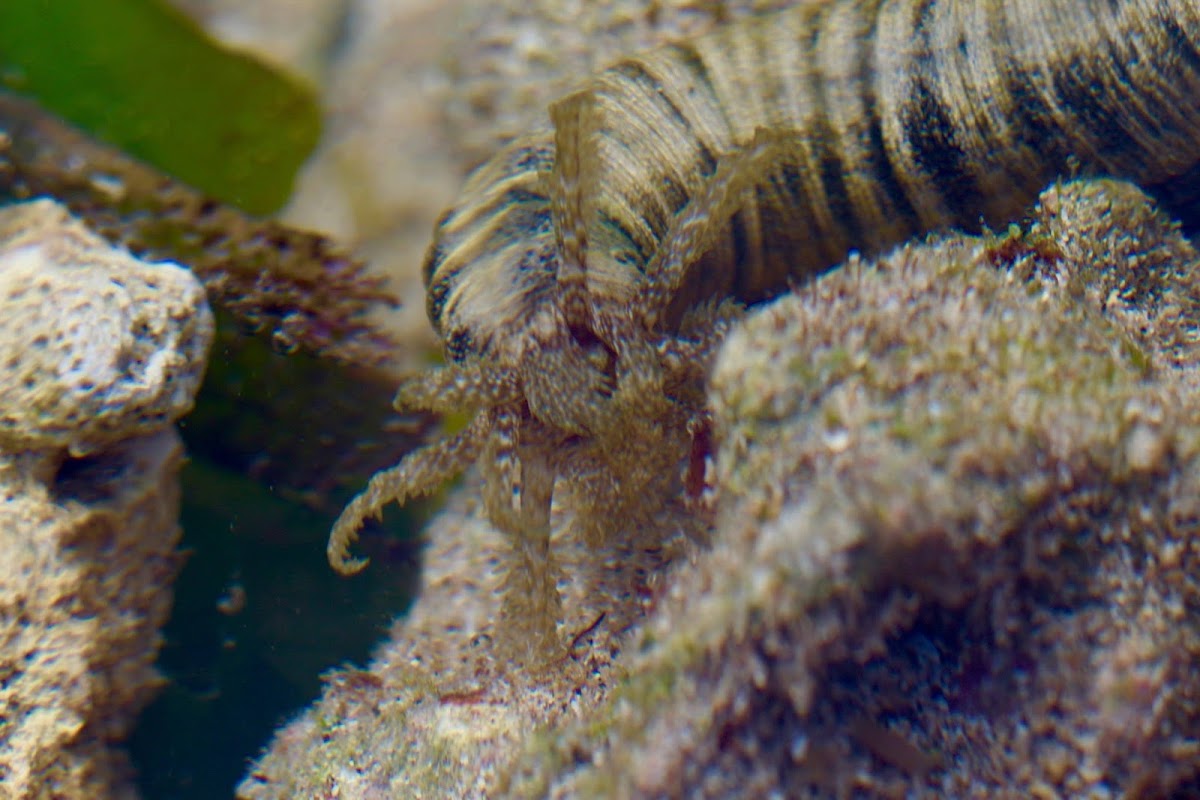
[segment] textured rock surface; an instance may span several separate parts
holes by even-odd
[[[317,706],[285,728],[239,789],[245,799],[309,796],[626,797],[1161,797],[1200,791],[1200,681],[1193,668],[1200,654],[1200,403],[1193,398],[1198,320],[1197,253],[1132,186],[1082,181],[1047,190],[1024,233],[910,246],[871,264],[852,262],[750,315],[724,347],[713,377],[716,522],[709,546],[690,547],[675,535],[664,550],[627,554],[648,577],[639,584],[597,593],[576,577],[565,589],[569,657],[536,675],[506,669],[494,654],[495,566],[504,544],[481,522],[471,485],[432,526],[422,597],[367,670],[336,672]],[[564,571],[573,577],[598,569],[580,542],[554,545],[577,560]]]
[[[48,200],[0,208],[0,552],[0,768],[0,799],[130,797],[128,764],[115,746],[127,735],[135,717],[161,682],[153,666],[171,600],[170,585],[182,560],[176,550],[181,448],[171,423],[189,410],[202,376],[213,324],[201,287],[188,271],[171,264],[147,264],[109,247]]]
[[[5,208],[0,228],[0,372],[0,445],[7,449],[68,450],[75,456],[139,434],[158,430],[188,409],[200,383],[213,326],[200,285],[185,268],[146,264],[107,247],[47,200]]]

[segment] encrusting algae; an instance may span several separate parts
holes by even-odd
[[[1047,188],[1021,230],[907,246],[874,262],[854,260],[749,315],[722,347],[711,382],[716,520],[709,548],[632,552],[624,569],[653,572],[645,587],[594,593],[585,578],[593,553],[584,540],[562,540],[567,655],[535,675],[497,665],[494,564],[507,545],[483,520],[470,484],[433,525],[421,597],[367,670],[334,673],[319,704],[284,729],[238,790],[248,800],[302,796],[609,797],[1167,797],[1200,791],[1200,614],[1200,545],[1200,404],[1195,400],[1198,253],[1134,186],[1109,181],[1077,181]],[[664,542],[685,542],[682,510],[657,531]]]

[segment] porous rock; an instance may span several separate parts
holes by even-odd
[[[160,430],[189,409],[202,375],[213,326],[202,289],[191,273],[179,266],[141,263],[124,252],[111,249],[47,200],[8,207],[0,221],[0,346],[0,446],[8,450],[61,451],[82,455],[139,434]]]
[[[49,200],[0,208],[0,553],[0,764],[0,799],[131,797],[130,768],[117,747],[162,681],[153,666],[171,599],[170,585],[180,565],[178,538],[180,442],[171,424],[190,408],[203,371],[214,324],[201,287],[188,271],[171,264],[146,264],[96,238]]]

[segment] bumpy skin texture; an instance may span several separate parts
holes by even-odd
[[[131,768],[117,746],[163,681],[153,666],[171,601],[170,585],[182,562],[178,545],[180,441],[171,424],[191,408],[213,336],[213,320],[201,286],[189,271],[172,264],[148,264],[108,245],[48,200],[0,208],[0,554],[0,799],[132,797]]]
[[[468,181],[460,202],[442,217],[426,266],[429,312],[452,364],[402,385],[396,401],[401,407],[477,411],[473,423],[458,436],[418,452],[377,478],[345,511],[332,533],[328,553],[334,567],[351,573],[365,562],[348,560],[348,547],[362,522],[388,502],[428,492],[478,458],[483,466],[488,515],[515,543],[506,602],[517,627],[538,647],[554,641],[556,572],[549,558],[550,504],[560,477],[606,512],[582,525],[596,542],[628,536],[674,486],[661,481],[635,493],[645,465],[657,476],[685,455],[690,431],[703,428],[702,380],[711,353],[733,315],[732,301],[755,302],[838,261],[852,248],[875,253],[921,231],[1011,220],[1048,180],[1079,162],[1091,169],[1128,176],[1187,205],[1200,139],[1200,9],[1195,2],[983,0],[927,3],[834,0],[733,23],[713,33],[622,60],[550,107],[554,129],[535,132],[504,149]]]

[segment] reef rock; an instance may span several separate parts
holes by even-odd
[[[506,545],[483,521],[470,484],[431,527],[422,595],[368,669],[336,671],[315,707],[285,727],[239,789],[242,798],[343,797],[789,797],[1183,797],[1200,793],[1200,495],[1200,404],[1194,392],[1200,301],[1198,253],[1137,189],[1121,182],[1083,181],[1048,188],[1023,228],[981,237],[952,236],[896,250],[875,262],[852,261],[752,313],[724,344],[710,381],[714,447],[706,502],[663,523],[662,548],[625,554],[645,580],[602,592],[574,576],[564,588],[566,657],[538,672],[516,670],[496,658],[496,566]],[[562,542],[555,552],[573,554],[570,577],[613,566],[591,563],[585,542]],[[716,509],[709,542],[682,534],[706,506]]]
[[[46,200],[0,207],[0,552],[0,769],[0,799],[131,797],[128,764],[115,746],[127,735],[136,715],[162,683],[153,666],[171,599],[170,586],[182,560],[177,552],[181,445],[171,424],[192,407],[214,330],[202,287],[188,271],[176,265],[145,263],[95,237],[57,205]]]

